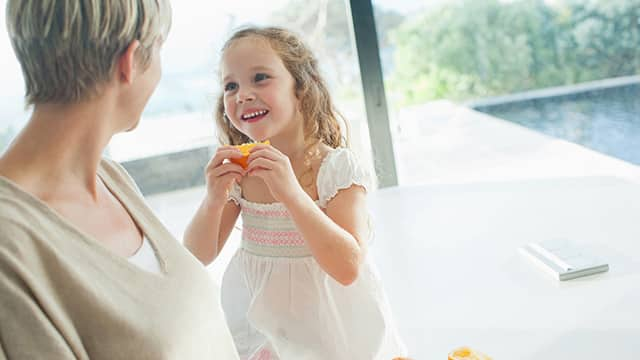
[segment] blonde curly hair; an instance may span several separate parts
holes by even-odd
[[[325,81],[321,76],[316,58],[301,38],[291,31],[276,27],[249,27],[237,31],[227,40],[222,49],[223,53],[235,42],[241,39],[254,38],[265,40],[278,55],[286,68],[294,79],[296,96],[300,102],[300,109],[304,120],[304,131],[306,150],[311,149],[321,142],[333,148],[349,146],[347,123],[334,106]],[[220,94],[217,100],[215,115],[218,132],[218,137],[221,144],[237,145],[253,141],[249,137],[236,129],[225,116],[223,94]],[[341,119],[346,135],[343,135],[339,119]]]

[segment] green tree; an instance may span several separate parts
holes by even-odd
[[[635,74],[640,72],[640,0],[592,0],[585,3],[574,1],[570,8],[572,15],[571,22],[571,35],[574,40],[575,48],[570,49],[576,54],[574,61],[577,81],[585,81],[603,78]]]
[[[495,0],[461,0],[418,15],[407,21],[392,34],[392,43],[395,48],[395,69],[388,84],[389,91],[400,96],[402,104],[418,103],[437,98],[464,99],[510,93],[539,88],[638,73],[640,69],[640,41],[639,28],[640,2],[636,0],[608,0],[574,1],[549,5],[543,0],[517,1],[506,3]]]

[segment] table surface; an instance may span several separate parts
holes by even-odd
[[[612,177],[582,177],[455,185],[434,185],[388,188],[370,194],[370,206],[377,234],[371,248],[371,254],[379,269],[402,335],[414,359],[445,359],[450,350],[463,345],[468,345],[497,359],[537,360],[570,359],[587,359],[640,358],[640,220],[640,184]],[[517,250],[526,243],[554,238],[567,238],[603,258],[610,266],[609,272],[563,282],[554,279]]]

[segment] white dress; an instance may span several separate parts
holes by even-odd
[[[236,185],[229,197],[240,205],[243,224],[242,244],[232,259],[224,275],[222,286],[222,305],[241,359],[322,360],[332,359],[367,360],[390,359],[406,355],[406,349],[398,334],[378,274],[369,259],[364,262],[356,280],[349,286],[341,285],[320,268],[289,215],[285,206],[281,203],[263,204],[251,202],[242,198],[240,187]],[[339,148],[328,153],[320,166],[317,179],[318,206],[324,209],[329,201],[341,190],[356,184],[368,188],[370,178],[349,149]]]

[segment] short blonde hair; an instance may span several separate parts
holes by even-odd
[[[115,67],[117,59],[135,39],[141,43],[136,55],[144,67],[149,65],[153,47],[157,40],[166,38],[171,24],[171,12],[169,0],[8,0],[6,13],[8,33],[23,72],[26,88],[25,96],[27,105],[42,103],[75,103],[89,99],[98,94],[102,85],[109,81]]]

